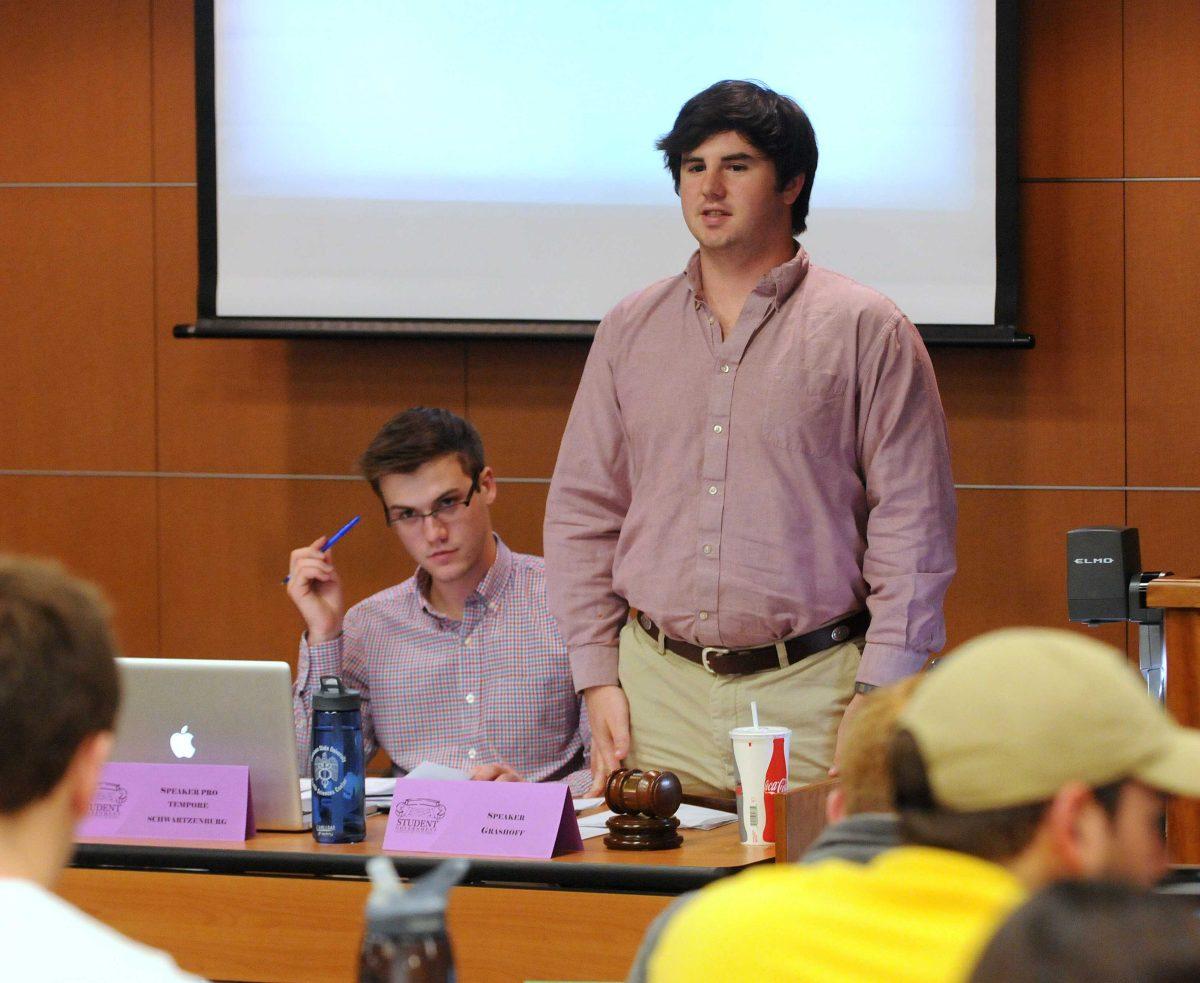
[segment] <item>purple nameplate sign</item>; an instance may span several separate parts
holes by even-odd
[[[403,779],[396,784],[382,849],[397,852],[548,859],[557,854],[583,849],[583,845],[568,785],[476,781],[450,782]]]
[[[110,762],[105,767],[88,815],[77,827],[76,836],[99,837],[243,841],[254,834],[253,814],[248,767],[228,765],[164,764]]]

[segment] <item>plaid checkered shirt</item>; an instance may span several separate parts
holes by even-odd
[[[339,675],[348,687],[361,691],[364,748],[367,759],[381,746],[403,774],[424,760],[467,771],[490,762],[507,764],[529,781],[561,781],[581,795],[590,785],[582,701],[574,690],[565,644],[546,606],[544,560],[511,551],[497,536],[497,558],[467,602],[461,622],[449,619],[428,604],[428,575],[419,568],[416,575],[353,606],[345,616],[342,634],[333,641],[311,646],[302,638],[293,696],[296,733],[302,775],[308,772],[312,699],[323,675]]]

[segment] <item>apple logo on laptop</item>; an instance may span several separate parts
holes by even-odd
[[[179,732],[173,734],[170,739],[170,746],[173,753],[177,758],[192,758],[196,752],[193,742],[194,737],[185,723]]]

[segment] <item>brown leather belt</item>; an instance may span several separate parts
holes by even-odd
[[[747,649],[729,649],[718,647],[702,647],[666,636],[646,614],[639,612],[636,616],[639,624],[656,642],[660,637],[664,648],[701,666],[709,672],[718,675],[744,675],[795,664],[809,656],[852,638],[864,635],[870,623],[869,613],[864,610],[847,616],[833,623],[782,642],[783,656],[775,644]]]

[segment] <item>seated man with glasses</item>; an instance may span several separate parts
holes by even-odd
[[[335,674],[363,695],[363,728],[367,757],[381,746],[404,774],[424,761],[467,771],[474,780],[566,781],[577,794],[591,785],[580,698],[574,690],[566,648],[546,605],[543,559],[512,552],[493,531],[489,508],[498,494],[494,474],[484,463],[482,441],[471,423],[443,409],[412,408],[388,420],[363,454],[359,467],[382,502],[386,521],[418,568],[414,576],[345,610],[340,578],[322,538],[291,553],[288,593],[308,625],[301,642],[294,697],[297,742],[302,771],[307,769],[312,697],[323,675]]]

